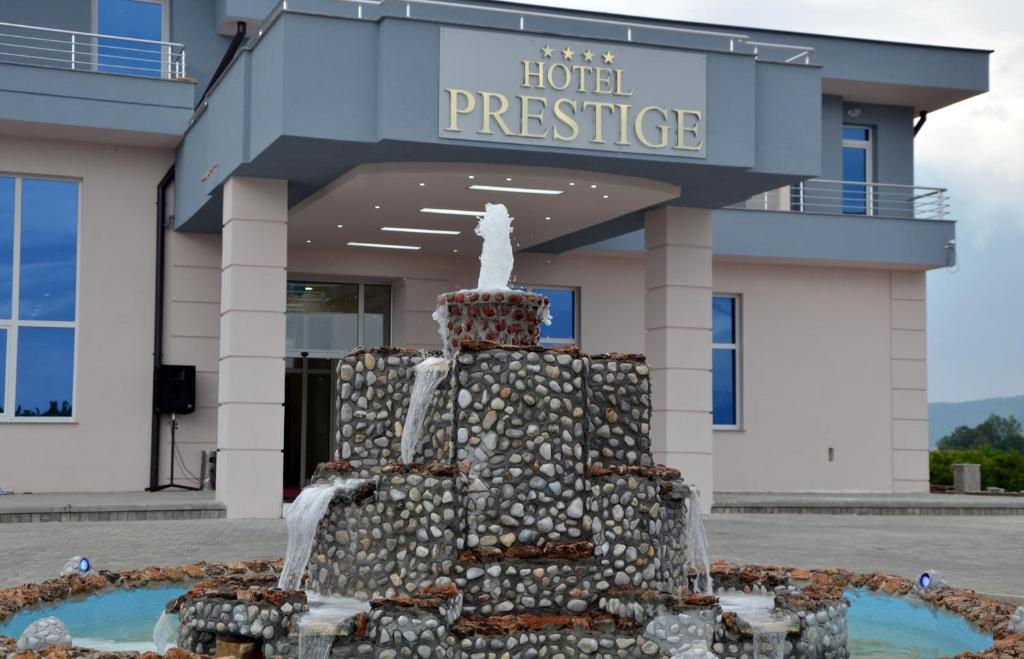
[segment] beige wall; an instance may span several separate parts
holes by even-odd
[[[923,273],[892,272],[885,270],[758,264],[716,261],[714,272],[715,292],[740,294],[742,313],[742,431],[715,431],[715,478],[718,491],[877,491],[917,489],[927,482],[927,421],[903,432],[908,450],[894,452],[893,424],[908,416],[920,420],[925,418]],[[897,389],[893,374],[904,367],[893,360],[895,354],[913,353],[912,390]],[[898,289],[903,297],[916,297],[918,303],[907,309],[893,301],[893,291]],[[914,335],[905,337],[893,328],[912,323]],[[904,398],[913,398],[905,412],[897,412]],[[894,466],[908,483],[894,482]],[[834,448],[834,462],[828,460],[828,448]],[[906,339],[906,349],[896,346]]]
[[[221,235],[183,233],[167,230],[165,247],[164,344],[164,364],[196,365],[196,410],[192,415],[178,416],[177,449],[186,471],[178,464],[175,469],[175,482],[198,486],[202,449],[216,450],[221,272]],[[170,445],[169,418],[162,423],[160,470],[162,483],[169,477]]]
[[[155,231],[155,187],[173,159],[171,151],[63,141],[31,140],[0,137],[0,172],[81,178],[81,208],[78,342],[75,422],[69,423],[0,423],[0,483],[17,491],[107,491],[140,490],[149,485],[149,471]]]

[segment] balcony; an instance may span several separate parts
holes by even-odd
[[[181,79],[186,77],[186,63],[185,46],[176,43],[105,35],[67,30],[0,22],[0,62],[96,72],[169,79]]]
[[[115,142],[148,146],[171,146],[179,140],[194,107],[195,85],[187,76],[185,48],[180,44],[0,22],[0,132],[95,139],[97,129],[105,132],[104,139]]]
[[[882,183],[869,183],[819,178],[764,192],[727,208],[733,209],[805,213],[810,214],[929,220],[948,220],[948,196],[945,188]]]

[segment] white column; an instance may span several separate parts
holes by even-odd
[[[645,226],[646,260],[645,336],[646,350],[651,368],[652,402],[652,448],[656,461],[679,469],[686,481],[697,485],[702,494],[705,511],[710,510],[713,492],[711,345],[712,258],[711,237],[711,210],[662,207],[647,212]]]
[[[218,417],[217,499],[226,505],[228,518],[254,517],[275,518],[282,514],[283,462],[285,313],[287,269],[287,181],[279,180],[233,177],[224,184],[223,217]]]
[[[922,271],[890,271],[892,405],[893,492],[929,492],[927,378],[926,301],[926,274]]]

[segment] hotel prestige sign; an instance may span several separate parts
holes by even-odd
[[[440,58],[439,134],[441,138],[652,154],[674,157],[701,158],[706,156],[707,63],[705,55],[626,45],[441,27]]]

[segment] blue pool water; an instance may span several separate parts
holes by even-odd
[[[845,592],[851,604],[848,613],[850,655],[854,657],[904,657],[927,658],[950,656],[966,651],[979,651],[992,647],[993,637],[978,631],[960,617],[944,611],[938,611],[911,599],[856,589]]]
[[[168,602],[187,591],[187,587],[175,586],[155,588],[141,588],[133,590],[113,590],[81,599],[69,600],[45,607],[34,607],[23,610],[0,624],[0,635],[18,638],[29,624],[40,618],[55,615],[66,624],[76,645],[105,650],[153,650],[153,628]]]
[[[845,594],[851,603],[848,618],[851,657],[913,657],[922,659],[954,655],[966,651],[979,651],[992,646],[993,638],[976,630],[964,620],[950,613],[935,610],[911,599],[886,595],[864,590],[850,590]],[[18,637],[31,622],[53,614],[66,623],[76,644],[106,650],[152,650],[153,629],[167,602],[185,592],[184,586],[127,590],[115,590],[78,600],[70,600],[49,607],[26,609],[0,624],[0,635]]]

